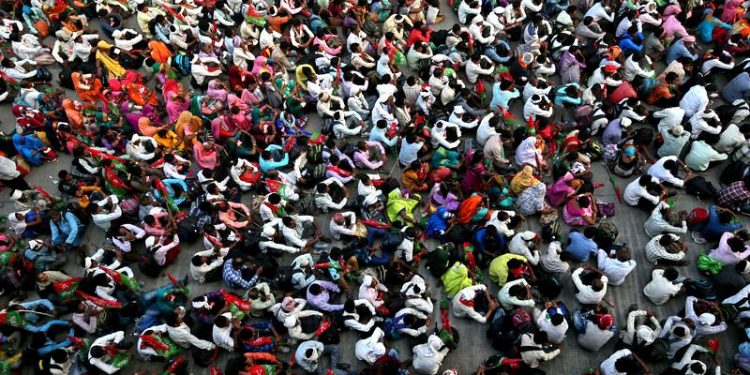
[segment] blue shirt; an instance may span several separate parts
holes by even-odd
[[[667,53],[666,63],[668,65],[675,60],[682,56],[690,57],[694,61],[698,59],[698,55],[692,53],[684,44],[684,39],[680,39],[673,44],[668,50]]]
[[[80,244],[79,230],[83,228],[83,227],[77,217],[73,213],[69,212],[62,213],[60,222],[56,222],[50,219],[51,238],[53,245],[61,245],[65,243],[74,247]]]
[[[733,232],[740,229],[743,225],[740,223],[730,223],[724,224],[719,221],[719,213],[716,206],[713,205],[709,207],[709,218],[702,230],[702,234],[705,239],[709,241],[717,241],[726,232]]]
[[[226,285],[231,288],[244,289],[248,289],[252,287],[256,284],[257,280],[257,275],[254,275],[251,280],[247,281],[242,276],[241,270],[234,269],[232,260],[227,260],[224,264],[222,272],[223,280]]]
[[[289,164],[289,155],[285,153],[283,157],[280,161],[276,161],[273,159],[267,160],[259,157],[259,165],[261,170],[265,173],[271,170],[282,168]],[[273,144],[268,146],[265,150],[272,152],[275,151],[279,152],[283,152],[283,148],[279,145]]]
[[[572,259],[577,262],[584,262],[588,261],[590,256],[598,252],[598,246],[594,240],[587,237],[582,233],[577,231],[573,231],[568,234],[569,244],[564,250],[570,254]]]
[[[495,110],[501,107],[505,109],[509,109],[509,101],[520,96],[518,89],[515,89],[512,91],[501,90],[501,82],[496,82],[493,86],[493,96],[490,105],[490,109]]]
[[[747,72],[743,72],[735,77],[727,83],[724,87],[722,91],[722,96],[729,104],[739,99],[744,99],[748,96],[750,96],[750,74]]]

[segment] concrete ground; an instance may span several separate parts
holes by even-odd
[[[642,295],[642,288],[650,279],[652,265],[647,262],[643,249],[650,238],[643,231],[643,223],[647,217],[646,213],[618,203],[615,216],[610,219],[620,228],[618,242],[628,242],[638,266],[623,285],[610,287],[606,298],[616,306],[616,322],[622,327],[629,306],[634,305],[644,309],[651,309],[661,320],[676,314],[683,308],[684,298],[676,298],[663,306],[654,306]],[[461,335],[461,341],[457,349],[449,354],[444,363],[443,369],[456,368],[463,374],[471,373],[494,352],[485,337],[486,326],[474,322],[453,317],[452,322]],[[596,367],[613,352],[614,340],[596,353],[585,352],[576,344],[574,336],[570,332],[563,346],[563,353],[551,362],[542,364],[541,368],[551,374],[580,374],[590,367]],[[58,162],[35,168],[27,178],[30,183],[38,184],[50,192],[56,192],[57,172],[62,168],[70,168],[71,158],[67,155],[61,155]],[[721,342],[720,360],[725,371],[729,370],[740,339],[741,330],[732,325],[729,330],[720,336]],[[166,270],[179,278],[187,274],[190,257],[195,251],[202,250],[202,244],[182,245],[182,255]],[[594,181],[606,184],[596,192],[597,199],[607,202],[616,202],[615,194],[602,165],[596,163]],[[358,337],[352,333],[345,333],[340,346],[342,361],[352,364],[354,370],[363,368],[363,364],[354,357],[353,347]],[[103,231],[95,227],[88,229],[83,243],[92,251],[104,243]],[[708,205],[679,190],[676,200],[678,209],[685,210]],[[1,104],[0,109],[0,131],[9,132],[13,130],[14,120],[8,104]],[[565,289],[560,299],[573,308],[577,306],[569,273],[561,276]],[[219,283],[197,284],[193,282],[189,286],[193,297],[222,287]],[[411,346],[419,344],[407,338],[393,343],[403,358],[411,358]],[[135,361],[122,373],[130,374],[138,370],[158,370],[162,365]],[[689,245],[689,257],[692,263],[700,252],[710,248],[706,245],[698,245],[689,240],[689,236],[683,236]],[[457,21],[445,2],[441,0],[441,8],[447,20],[438,27],[449,28]],[[4,217],[13,210],[13,204],[9,201],[7,193],[0,193],[0,211]],[[426,272],[421,272],[431,286],[434,298],[441,299],[444,295],[437,282]],[[163,275],[156,279],[139,277],[145,284],[145,289],[157,287],[168,282],[167,278]],[[693,265],[680,267],[680,272],[689,277],[699,277]],[[717,176],[722,167],[718,166],[704,174],[717,185]],[[524,224],[524,229],[539,231],[538,220],[533,218]],[[318,226],[326,229],[330,215],[321,215],[315,218]],[[72,262],[64,269],[71,275],[80,275],[80,267]],[[223,352],[216,364],[221,368],[230,356]],[[515,103],[511,111],[520,117],[522,103]],[[392,160],[387,169],[397,178],[400,173],[398,167],[392,168]],[[193,367],[192,374],[207,374],[207,369]],[[617,184],[622,190],[630,180],[616,179]],[[312,117],[309,123],[312,128],[318,127],[318,117]],[[496,285],[490,285],[491,292],[496,295],[498,289]],[[252,197],[246,194],[242,200],[248,204]],[[431,250],[436,244],[433,240],[426,244]],[[1,298],[0,306],[5,306],[7,299]],[[75,97],[75,92],[68,91],[69,97]],[[439,321],[439,315],[436,308],[435,321]],[[292,257],[284,257],[281,262],[289,261]],[[467,132],[466,137],[473,137],[473,132]],[[563,223],[562,234],[568,233]]]

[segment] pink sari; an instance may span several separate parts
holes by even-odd
[[[590,215],[594,212],[591,205],[585,209],[577,208],[573,207],[576,201],[575,197],[571,197],[568,201],[566,205],[564,206],[562,214],[564,222],[570,226],[586,226],[590,225],[584,218],[584,216]]]
[[[201,168],[206,169],[213,169],[217,166],[218,162],[218,153],[215,149],[207,150],[204,149],[203,144],[199,143],[195,143],[193,147],[195,161]]]

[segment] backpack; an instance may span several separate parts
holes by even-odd
[[[709,218],[709,212],[704,208],[699,207],[693,209],[689,214],[688,221],[689,226],[693,226],[707,222]]]
[[[259,243],[262,235],[262,229],[260,230],[251,230],[245,233],[242,240],[242,249],[245,254],[252,255],[254,256],[259,254],[261,251],[259,247]],[[267,255],[276,256],[281,256],[281,250],[276,250],[268,249],[266,253]]]
[[[385,337],[390,340],[397,340],[401,338],[401,334],[397,330],[401,328],[397,323],[394,318],[386,318],[383,322],[382,329],[385,333]]]
[[[322,119],[321,124],[321,131],[320,129],[321,134],[330,135],[331,135],[333,126],[336,122],[337,121],[333,118],[327,117],[329,118],[326,118]]]
[[[667,360],[670,347],[668,340],[665,338],[657,338],[654,342],[647,346],[641,351],[638,353],[646,359],[651,362],[661,362]]]
[[[718,192],[711,182],[707,181],[703,176],[696,176],[689,180],[685,184],[685,191],[689,194],[693,195],[700,200],[710,199],[717,196]]]
[[[382,241],[381,248],[384,251],[391,252],[395,251],[398,246],[402,243],[404,239],[404,234],[400,231],[395,232],[388,232],[385,236]]]
[[[616,240],[619,234],[619,231],[617,227],[612,221],[608,220],[602,220],[599,224],[597,228],[597,233],[595,237],[595,241],[599,246],[601,248],[605,249],[610,247]]]
[[[559,220],[555,219],[553,222],[543,225],[541,231],[541,238],[544,243],[549,243],[558,239],[559,235],[560,227]]]
[[[205,368],[211,365],[214,360],[218,357],[218,347],[211,350],[205,350],[194,347],[191,350],[192,357],[193,359],[193,363],[197,366]]]
[[[728,185],[732,183],[742,179],[747,175],[748,169],[748,165],[740,161],[733,161],[726,166],[724,170],[721,174],[719,180],[721,184]]]
[[[199,239],[201,234],[197,225],[198,217],[190,216],[184,220],[180,221],[177,227],[177,233],[179,238],[181,242],[194,243]]]
[[[713,284],[710,280],[704,279],[693,279],[687,284],[686,291],[687,296],[694,296],[701,299],[712,300],[716,300],[717,296]]]
[[[298,268],[293,268],[290,266],[285,266],[279,268],[277,275],[274,281],[277,287],[283,291],[290,291],[294,290],[294,287],[292,279],[295,274],[304,272]]]
[[[308,163],[318,163],[322,162],[322,157],[323,145],[319,144],[315,144],[310,146],[307,151],[307,157]]]

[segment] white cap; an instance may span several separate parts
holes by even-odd
[[[711,326],[712,325],[716,322],[716,317],[712,314],[707,312],[702,314],[699,317],[699,319],[702,324]]]
[[[23,197],[23,193],[21,190],[15,189],[14,189],[11,194],[11,199],[16,200],[18,200],[22,198]]]
[[[145,241],[145,245],[147,248],[151,248],[155,245],[156,241],[156,237],[154,236],[149,236]]]
[[[38,249],[42,247],[43,245],[43,241],[34,239],[29,241],[29,247],[32,249]]]
[[[623,117],[620,121],[620,125],[625,128],[629,127],[632,125],[632,121],[631,119],[627,117]]]
[[[645,325],[641,325],[636,329],[636,333],[637,337],[641,343],[645,343],[648,344],[653,343],[656,339],[656,333],[649,327]]]
[[[271,237],[275,235],[276,234],[276,230],[271,226],[264,226],[262,234],[267,237]]]
[[[681,125],[675,125],[669,130],[676,136],[681,136],[684,132],[684,127]]]
[[[462,106],[456,105],[458,106],[454,106],[454,108],[453,112],[458,115],[464,114],[465,112],[464,108]]]

